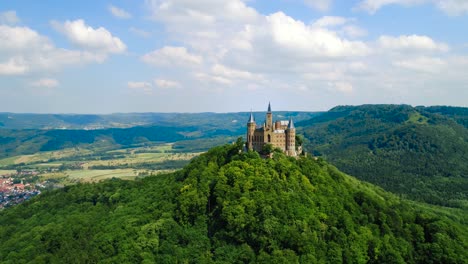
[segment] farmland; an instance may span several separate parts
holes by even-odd
[[[66,185],[81,182],[94,182],[111,178],[117,178],[128,180],[175,170],[180,168],[187,164],[191,159],[199,154],[198,152],[190,152],[178,153],[173,151],[173,144],[159,144],[151,146],[106,150],[73,148],[56,151],[40,152],[30,155],[22,155],[5,158],[0,160],[0,175],[14,175],[26,181],[33,176],[39,181],[51,181]]]

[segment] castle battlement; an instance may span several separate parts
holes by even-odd
[[[266,144],[271,144],[275,148],[280,148],[287,156],[297,156],[298,152],[295,145],[295,140],[296,132],[292,118],[289,120],[280,120],[273,122],[271,107],[270,103],[269,103],[265,121],[262,126],[257,126],[257,125],[251,112],[249,120],[247,123],[247,149],[260,152]]]

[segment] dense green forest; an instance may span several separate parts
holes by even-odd
[[[378,188],[345,175],[321,159],[302,157],[297,160],[276,152],[272,159],[263,159],[255,152],[242,153],[242,140],[236,144],[217,147],[196,158],[182,170],[171,174],[153,176],[135,181],[110,180],[94,184],[80,184],[45,193],[23,204],[0,212],[0,262],[5,263],[254,263],[465,263],[468,258],[468,235],[466,210],[433,207],[401,199]]]
[[[405,105],[364,105],[362,106],[346,106],[336,107],[324,114],[307,121],[297,122],[297,127],[301,127],[307,142],[306,147],[315,154],[323,157],[343,171],[364,180],[379,185],[385,189],[411,199],[447,206],[468,208],[468,108],[454,107],[413,107]]]

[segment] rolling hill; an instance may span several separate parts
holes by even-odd
[[[321,156],[345,172],[366,181],[379,185],[385,189],[411,199],[421,201],[448,206],[468,208],[468,130],[466,126],[466,121],[468,117],[468,109],[457,107],[413,107],[405,105],[364,105],[362,106],[344,106],[336,107],[325,113],[309,120],[296,123],[306,138],[307,148],[312,150],[315,155]]]

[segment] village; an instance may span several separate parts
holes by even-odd
[[[0,210],[19,204],[41,193],[41,191],[47,188],[51,184],[47,181],[37,182],[36,181],[39,172],[35,170],[27,170],[23,171],[18,171],[14,173],[5,174],[0,176]]]

